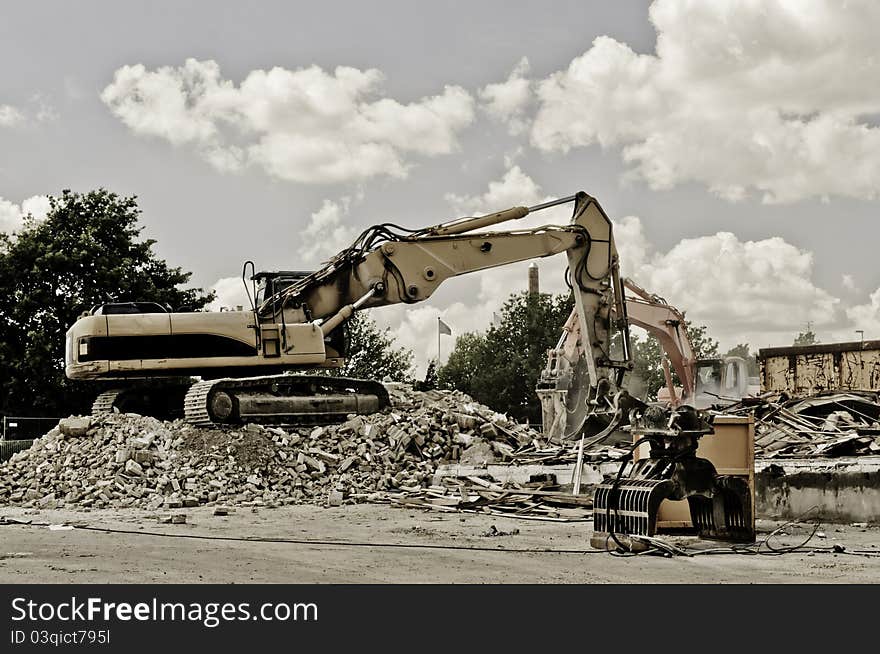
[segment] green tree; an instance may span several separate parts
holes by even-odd
[[[695,326],[691,321],[686,321],[686,329],[697,359],[719,357],[719,343],[708,335],[708,329],[706,325]]]
[[[141,238],[140,214],[135,197],[124,198],[103,189],[81,194],[65,190],[60,197],[50,197],[50,209],[44,221],[26,217],[24,228],[14,235],[0,233],[0,372],[0,413],[57,416],[86,410],[94,398],[95,385],[67,380],[63,371],[66,331],[82,311],[109,301],[152,301],[175,308],[183,306],[198,310],[213,298],[199,289],[180,289],[192,275],[178,267],[171,267],[153,252],[154,240]]]
[[[546,362],[547,350],[554,347],[559,338],[561,329],[573,306],[572,295],[530,294],[523,292],[511,296],[502,308],[500,323],[489,328],[485,334],[466,334],[459,337],[447,363],[439,372],[439,381],[442,387],[459,389],[495,410],[509,414],[519,420],[539,424],[541,417],[540,405],[535,390],[538,378]]]
[[[793,342],[793,346],[803,346],[817,344],[820,342],[814,331],[812,329],[812,325],[808,323],[806,331],[800,332],[798,333]]]
[[[387,328],[382,331],[366,313],[355,313],[347,324],[348,349],[346,363],[343,368],[331,370],[329,374],[337,374],[342,376],[377,380],[410,381],[410,372],[413,354],[404,348],[396,348]]]
[[[658,390],[665,385],[665,379],[662,367],[662,352],[659,340],[649,334],[644,338],[640,338],[636,333],[631,333],[631,341],[633,357],[633,369],[627,376],[624,382],[631,394],[642,399],[651,398],[656,398]]]
[[[472,395],[477,385],[477,378],[483,364],[488,358],[486,335],[474,332],[459,335],[456,339],[455,345],[445,364],[438,369],[438,384],[440,388],[457,389]]]
[[[416,383],[415,386],[416,390],[427,391],[437,389],[438,383],[437,362],[435,358],[429,361],[426,371],[424,379]]]

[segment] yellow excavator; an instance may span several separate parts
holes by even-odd
[[[526,260],[565,253],[568,260],[567,281],[572,289],[579,326],[578,367],[584,374],[578,401],[583,409],[578,428],[598,442],[628,423],[651,447],[650,457],[641,460],[631,476],[597,488],[594,514],[597,530],[606,530],[616,542],[618,534],[653,534],[659,502],[665,499],[689,499],[693,521],[703,535],[749,537],[740,527],[751,509],[748,491],[726,476],[719,476],[710,462],[695,456],[698,439],[712,427],[686,404],[670,413],[669,407],[649,406],[631,397],[622,386],[624,374],[632,368],[627,309],[610,219],[592,196],[582,193],[530,207],[516,207],[484,216],[467,217],[414,231],[387,223],[368,228],[352,244],[315,272],[255,273],[251,264],[252,297],[250,311],[171,313],[152,303],[134,302],[102,305],[83,314],[67,332],[66,371],[68,378],[120,382],[119,387],[100,394],[93,408],[94,412],[122,410],[156,414],[156,407],[173,408],[182,403],[185,420],[200,426],[253,422],[286,425],[325,423],[344,419],[347,414],[375,412],[389,406],[388,393],[379,381],[296,374],[297,370],[341,366],[345,356],[345,323],[357,310],[399,303],[411,304],[426,300],[447,278]],[[569,224],[503,231],[478,231],[569,202],[574,209]],[[133,379],[198,376],[200,382],[154,386],[130,383]]]
[[[531,207],[516,207],[484,216],[468,217],[413,231],[387,223],[367,228],[356,241],[315,272],[263,272],[251,274],[251,309],[241,311],[170,313],[150,302],[113,303],[96,307],[82,315],[66,334],[66,373],[69,378],[119,382],[119,386],[100,393],[93,407],[94,414],[114,410],[158,415],[180,413],[194,425],[258,423],[286,425],[327,423],[343,420],[347,414],[376,412],[388,405],[388,394],[381,382],[319,375],[288,374],[300,370],[341,367],[345,356],[345,323],[357,310],[399,303],[412,304],[428,299],[443,281],[454,276],[565,252],[577,311],[592,346],[583,351],[584,366],[589,375],[591,420],[601,430],[619,410],[617,396],[624,373],[631,368],[628,331],[611,221],[594,198],[583,193]],[[571,223],[505,231],[479,231],[562,204],[574,204]],[[201,377],[196,383],[155,383],[156,378],[178,378]],[[606,345],[614,340],[619,345],[613,354]],[[129,383],[147,377],[151,383]]]

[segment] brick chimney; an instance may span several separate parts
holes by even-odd
[[[539,294],[539,269],[537,263],[533,262],[529,264],[528,271],[528,291],[529,295],[535,295]]]

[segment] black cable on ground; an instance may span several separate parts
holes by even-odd
[[[150,531],[115,529],[107,527],[75,526],[73,529],[119,534],[215,541],[291,544],[317,546],[412,549],[428,549],[462,551],[551,554],[578,554],[608,553],[620,557],[640,556],[646,554],[657,554],[662,552],[664,556],[692,556],[716,554],[771,555],[775,556],[792,553],[836,553],[864,556],[880,556],[880,552],[864,550],[848,550],[839,545],[833,546],[805,548],[806,543],[814,536],[817,527],[803,543],[795,546],[789,546],[761,551],[761,547],[784,528],[797,521],[789,521],[776,529],[760,542],[747,546],[732,546],[699,550],[678,546],[656,538],[638,537],[655,542],[656,548],[637,553],[595,549],[506,548],[491,548],[463,545],[439,545],[416,543],[369,543],[365,542],[259,537],[245,537],[166,533]],[[42,527],[47,525],[0,521],[0,526]]]
[[[243,537],[169,533],[150,531],[117,529],[106,527],[95,527],[87,526],[74,526],[74,530],[83,530],[109,533],[203,540],[241,542],[275,543],[320,546],[381,548],[454,550],[467,551],[558,554],[582,554],[603,553],[599,550],[532,548],[490,548],[462,545],[440,545],[416,543],[372,543],[352,541],[338,541],[315,539],[302,539],[259,537]],[[42,526],[9,522],[0,522],[0,525],[14,525],[34,527]]]

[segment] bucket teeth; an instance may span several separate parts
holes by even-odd
[[[661,503],[675,494],[676,484],[670,480],[652,480],[624,478],[617,483],[607,483],[597,486],[594,498],[593,518],[595,535],[591,542],[600,549],[604,549],[610,534],[625,536],[655,536],[657,529],[657,517]],[[686,497],[690,511],[691,522],[701,538],[727,540],[739,542],[754,542],[755,536],[751,515],[751,497],[748,482],[735,476],[717,476],[713,488],[710,492],[690,494]]]
[[[667,480],[640,480],[626,479],[617,484],[602,484],[598,486],[594,499],[593,519],[595,531],[610,533],[611,528],[615,534],[626,534],[652,536],[656,533],[657,514],[661,503],[672,491],[672,483]]]

